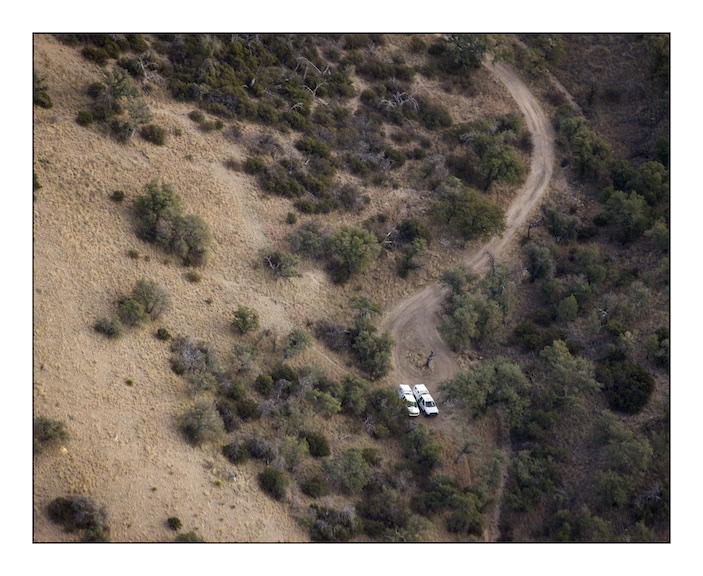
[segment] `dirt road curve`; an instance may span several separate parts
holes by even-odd
[[[451,351],[441,339],[436,328],[437,313],[445,294],[445,287],[435,282],[397,305],[388,315],[384,328],[390,331],[396,342],[393,358],[393,369],[389,379],[394,382],[406,382],[410,384],[421,381],[431,385],[451,377],[460,367]],[[514,238],[515,234],[525,223],[528,216],[537,205],[545,192],[551,179],[554,159],[554,135],[552,126],[539,103],[512,69],[503,63],[492,63],[487,67],[503,82],[524,115],[533,141],[533,153],[527,181],[506,213],[506,230],[501,237],[496,237],[469,255],[464,262],[477,273],[483,272],[489,261],[487,251],[497,259]],[[434,351],[435,355],[431,372],[418,366],[418,359]]]

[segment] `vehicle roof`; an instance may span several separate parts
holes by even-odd
[[[406,384],[400,384],[398,387],[399,390],[404,390],[402,391],[410,392],[411,390],[410,386]]]

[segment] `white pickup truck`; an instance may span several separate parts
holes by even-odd
[[[412,391],[417,403],[419,409],[427,416],[438,416],[438,410],[437,405],[424,384],[418,384],[413,387]]]
[[[405,404],[408,410],[409,417],[415,417],[419,415],[419,410],[415,399],[412,394],[410,386],[405,384],[398,385],[397,393],[399,397]]]

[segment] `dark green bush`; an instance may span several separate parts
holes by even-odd
[[[92,61],[101,66],[105,65],[110,57],[107,51],[103,49],[92,46],[85,46],[82,51],[82,55],[87,59]]]
[[[222,447],[222,453],[228,460],[234,464],[243,464],[249,460],[250,455],[245,445],[238,442],[232,442]]]
[[[146,279],[141,279],[136,282],[131,295],[133,299],[142,305],[144,311],[152,320],[156,320],[164,313],[169,310],[171,304],[168,292],[162,288],[154,281]]]
[[[188,115],[190,119],[199,124],[201,124],[205,121],[205,117],[203,113],[199,110],[193,110]]]
[[[623,359],[608,359],[596,365],[596,379],[603,384],[603,392],[611,409],[628,414],[636,414],[646,405],[654,389],[655,381],[651,374],[641,366]]]
[[[258,476],[259,487],[268,495],[277,500],[281,500],[285,497],[289,483],[289,478],[283,471],[269,466],[264,469]]]
[[[132,298],[128,298],[120,301],[118,308],[118,315],[121,322],[128,326],[138,326],[144,323],[149,317],[142,304],[138,301]]]
[[[283,250],[261,250],[260,255],[262,262],[276,279],[288,279],[301,276],[298,270],[299,258],[295,255]]]
[[[42,108],[49,109],[53,107],[53,103],[49,94],[48,93],[48,88],[46,84],[46,78],[35,73],[33,75],[33,104]]]
[[[105,317],[98,320],[94,326],[95,331],[101,333],[110,338],[118,338],[122,333],[122,324],[117,316],[114,316],[109,318]]]
[[[81,126],[87,126],[93,123],[94,119],[92,113],[88,111],[79,111],[76,118],[76,122]]]
[[[179,531],[182,526],[182,522],[178,517],[172,516],[174,517],[169,517],[167,520],[167,526],[171,529],[175,531]]]
[[[48,418],[41,415],[34,420],[33,432],[34,452],[39,454],[47,446],[51,446],[64,441],[68,440],[69,436],[65,422]]]
[[[255,331],[259,328],[259,318],[258,314],[254,309],[244,306],[240,306],[234,313],[234,319],[231,325],[232,329],[237,331],[241,334],[243,334]]]
[[[246,449],[251,457],[257,460],[260,460],[268,464],[270,462],[275,458],[275,451],[268,441],[259,438],[253,437],[246,441],[245,445]]]
[[[252,398],[245,397],[236,402],[237,411],[237,415],[244,421],[257,420],[261,415],[261,409],[258,403]]]
[[[178,426],[188,442],[194,445],[200,445],[206,442],[214,441],[221,437],[225,432],[223,423],[213,404],[203,401],[197,403],[190,409],[181,415],[177,421]]]
[[[300,485],[301,491],[306,495],[312,498],[317,498],[328,495],[331,491],[329,483],[325,477],[318,475],[302,481]]]
[[[158,125],[152,124],[147,124],[141,128],[140,135],[146,140],[156,145],[164,145],[166,141],[166,130]]]
[[[162,327],[157,330],[156,335],[157,339],[164,341],[172,340],[172,336],[170,332],[165,328]]]
[[[271,375],[262,373],[256,379],[254,385],[257,391],[261,394],[266,397],[270,396],[273,392],[274,388],[274,381]]]
[[[244,162],[243,167],[245,172],[252,175],[263,174],[266,170],[266,163],[264,159],[258,156],[252,156],[247,158]]]
[[[51,501],[46,509],[50,520],[55,523],[62,525],[67,532],[74,532],[80,530],[86,530],[99,529],[106,532],[108,530],[107,525],[107,515],[104,509],[98,509],[93,501],[89,498],[84,496],[75,495],[67,497],[59,497]]]
[[[190,531],[190,532],[178,534],[174,541],[178,543],[203,543],[206,541],[194,531]]]
[[[326,437],[323,433],[315,432],[306,432],[302,434],[308,444],[310,455],[316,458],[328,457],[331,453],[330,445]]]
[[[338,511],[334,509],[315,505],[310,505],[315,514],[315,518],[309,522],[309,529],[310,537],[313,542],[348,542],[355,534],[359,530],[358,522],[350,511]]]
[[[201,217],[196,215],[187,215],[176,219],[175,218],[173,230],[169,245],[170,250],[182,258],[184,265],[189,266],[201,266],[206,263],[209,253],[209,247],[212,240],[212,236],[209,227]]]

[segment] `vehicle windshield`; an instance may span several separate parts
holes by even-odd
[[[416,407],[417,405],[417,403],[413,400],[408,400],[410,399],[406,400],[406,403],[408,407]]]
[[[425,404],[428,407],[435,407],[435,403],[432,401],[426,401]]]

